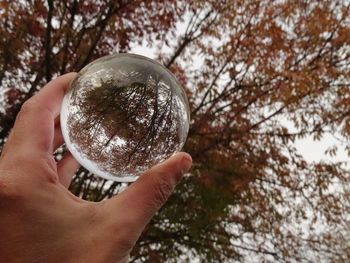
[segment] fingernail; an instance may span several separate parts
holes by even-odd
[[[192,159],[190,155],[186,154],[183,158],[182,156],[181,162],[182,170],[182,174],[186,173],[191,167],[192,165]]]
[[[180,160],[178,163],[178,171],[179,172],[175,173],[175,184],[178,184],[181,180],[184,174],[191,168],[192,164],[192,159],[190,155],[189,154],[185,154]]]

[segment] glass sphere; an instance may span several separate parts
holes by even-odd
[[[182,148],[187,137],[189,126],[189,108],[186,94],[173,74],[157,62],[142,56],[130,54],[116,54],[103,57],[94,61],[83,68],[72,82],[70,89],[66,94],[63,101],[61,111],[61,126],[64,139],[69,150],[79,163],[92,173],[106,179],[123,182],[131,182],[136,180],[140,174],[158,163],[163,161]]]

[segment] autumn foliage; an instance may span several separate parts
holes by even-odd
[[[349,216],[350,206],[349,171],[343,162],[331,162],[307,163],[293,145],[296,140],[307,137],[319,140],[328,133],[342,139],[341,146],[350,151],[350,4],[346,1],[242,1],[201,1],[123,0],[85,1],[77,0],[55,1],[16,1],[2,0],[0,4],[0,76],[2,107],[0,117],[0,144],[5,142],[21,105],[48,81],[58,75],[72,71],[79,71],[84,65],[101,56],[117,52],[128,52],[138,45],[146,45],[154,51],[154,58],[160,61],[178,77],[189,97],[191,112],[191,126],[185,150],[193,156],[194,166],[166,205],[148,226],[132,253],[132,262],[189,262],[194,258],[200,258],[204,262],[314,262],[348,262],[350,258],[350,242]],[[76,175],[70,188],[73,193],[83,198],[98,201],[116,194],[121,188],[120,183],[111,183],[94,177],[81,168]],[[327,154],[334,155],[337,149],[331,147]]]

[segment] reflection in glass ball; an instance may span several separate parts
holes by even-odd
[[[143,56],[127,54],[117,54],[101,58],[91,63],[81,70],[73,81],[70,89],[64,98],[61,111],[61,123],[62,131],[67,147],[80,164],[93,173],[104,178],[124,182],[130,182],[136,180],[141,173],[169,157],[175,152],[180,150],[184,144],[187,136],[189,125],[189,108],[186,95],[175,77],[164,67],[160,64]]]

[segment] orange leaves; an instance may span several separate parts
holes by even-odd
[[[171,72],[176,76],[183,88],[187,86],[187,82],[188,80],[186,75],[186,71],[178,64],[172,64],[170,68]]]
[[[51,70],[53,75],[79,69],[88,62],[102,55],[117,52],[127,52],[137,43],[147,44],[152,47],[156,57],[163,59],[187,91],[192,111],[190,133],[184,149],[192,154],[195,164],[192,172],[181,186],[173,200],[152,223],[153,237],[145,236],[144,243],[137,248],[135,255],[145,261],[158,260],[160,254],[171,261],[187,255],[189,251],[203,255],[203,262],[224,262],[221,257],[228,255],[225,261],[249,262],[250,258],[238,257],[251,252],[261,263],[267,260],[263,255],[279,255],[287,262],[299,262],[310,254],[314,262],[321,242],[336,249],[335,237],[318,234],[316,239],[323,242],[303,241],[304,232],[317,233],[306,225],[302,232],[293,227],[309,217],[315,226],[324,217],[330,222],[341,221],[340,211],[349,210],[349,203],[338,197],[332,198],[330,191],[338,178],[337,189],[349,184],[348,172],[335,168],[335,164],[320,164],[313,166],[302,158],[293,145],[296,140],[310,136],[320,140],[325,131],[346,137],[343,144],[349,151],[350,121],[350,56],[349,51],[350,39],[349,10],[344,1],[243,1],[164,0],[104,1],[68,1],[55,1],[54,16],[55,25],[52,31]],[[43,82],[45,53],[43,48],[47,8],[44,1],[0,1],[1,19],[6,20],[0,27],[0,78],[1,88],[10,90],[4,95],[8,106],[7,117],[1,116],[0,131],[4,138],[10,129],[18,107],[23,101],[23,95],[18,88],[33,93]],[[92,199],[93,186],[83,172],[76,176],[77,194]],[[181,249],[175,250],[169,226],[173,220],[172,230]],[[264,254],[264,244],[277,251]],[[240,248],[232,246],[231,237],[240,244]],[[336,151],[334,147],[327,152],[333,156]],[[294,129],[286,128],[285,118]],[[164,239],[157,238],[160,233],[164,234]],[[144,251],[153,251],[150,255]]]
[[[43,34],[45,29],[42,23],[35,19],[31,19],[33,20],[29,22],[28,28],[28,32],[34,36],[35,37],[39,37],[43,36]]]
[[[24,93],[16,89],[10,89],[5,92],[5,100],[8,105],[14,105],[18,103],[21,99],[23,97]]]
[[[338,47],[342,47],[344,44],[345,42],[348,45],[350,45],[350,29],[347,27],[343,26],[339,26],[339,29],[337,31],[337,36],[334,38],[333,43],[334,46],[340,48]]]

